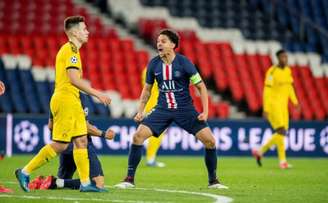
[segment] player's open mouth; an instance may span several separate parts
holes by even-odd
[[[158,48],[158,51],[161,52],[163,51],[163,48]]]

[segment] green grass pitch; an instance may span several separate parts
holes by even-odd
[[[284,170],[278,169],[278,162],[276,158],[268,158],[264,159],[262,168],[257,167],[255,161],[250,157],[219,157],[218,172],[220,178],[223,184],[229,186],[229,190],[223,190],[207,189],[207,175],[205,165],[202,157],[178,157],[162,156],[159,159],[168,165],[164,168],[152,168],[146,167],[143,159],[138,169],[136,179],[136,189],[123,190],[111,188],[113,185],[121,181],[126,174],[127,156],[101,156],[101,160],[105,174],[105,181],[107,186],[109,186],[109,192],[100,194],[90,193],[81,193],[78,191],[69,190],[35,191],[28,193],[23,192],[19,187],[13,174],[15,169],[24,165],[32,156],[16,156],[0,161],[0,183],[14,190],[12,194],[0,194],[0,202],[87,202],[114,202],[145,203],[156,202],[160,203],[169,202],[187,203],[192,202],[219,202],[223,199],[216,199],[217,196],[225,196],[233,199],[233,202],[250,202],[254,203],[271,202],[304,202],[308,203],[317,202],[328,202],[328,158],[319,159],[311,158],[290,158],[289,161],[294,167],[293,169]],[[56,170],[58,165],[58,160],[53,160],[52,162],[34,172],[32,178],[38,175],[43,175],[56,174]]]

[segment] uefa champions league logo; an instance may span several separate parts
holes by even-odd
[[[328,153],[328,126],[327,126],[321,131],[320,136],[320,144],[323,149],[323,150],[327,155]]]
[[[30,122],[25,120],[16,125],[14,129],[14,140],[20,150],[24,152],[31,152],[39,142],[38,129],[36,125]]]

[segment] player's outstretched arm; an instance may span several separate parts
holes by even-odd
[[[102,137],[103,136],[107,139],[111,140],[112,139],[115,137],[115,132],[112,130],[108,128],[106,131],[107,132],[104,132],[88,122],[87,123],[87,130],[89,135],[94,136]]]
[[[5,86],[3,82],[1,80],[0,82],[0,97],[3,93],[4,95],[5,90]]]
[[[84,80],[79,77],[79,73],[77,69],[68,69],[67,71],[71,84],[90,95],[97,97],[100,101],[102,103],[105,105],[109,105],[111,103],[111,99],[107,96],[101,92],[93,88]]]
[[[144,109],[149,99],[151,94],[151,90],[153,85],[152,84],[148,84],[146,83],[143,88],[140,98],[140,104],[139,102],[138,112],[134,119],[137,122],[141,122],[145,116],[143,115]]]
[[[195,85],[198,90],[200,94],[202,105],[203,110],[202,113],[199,114],[198,119],[204,121],[206,121],[208,117],[208,95],[206,86],[204,82],[200,82]]]
[[[289,98],[295,107],[300,110],[300,107],[298,99],[296,95],[296,93],[295,88],[293,84],[291,84],[289,88]]]
[[[48,127],[50,131],[52,131],[53,125],[53,121],[50,117],[48,120]]]

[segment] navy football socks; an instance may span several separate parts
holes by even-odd
[[[136,170],[141,159],[142,155],[142,151],[143,145],[138,145],[132,144],[130,149],[128,163],[128,171],[127,176],[134,177],[135,175]]]
[[[77,189],[81,188],[80,187],[80,179],[64,179],[64,188]],[[96,182],[92,180],[91,179],[91,183],[94,185],[96,185]]]
[[[217,177],[216,176],[217,163],[217,159],[216,148],[212,149],[205,149],[205,162],[208,172],[208,176],[209,182],[210,182],[214,181]]]
[[[64,179],[64,188],[77,189],[81,188],[80,187],[80,180],[78,179]]]

